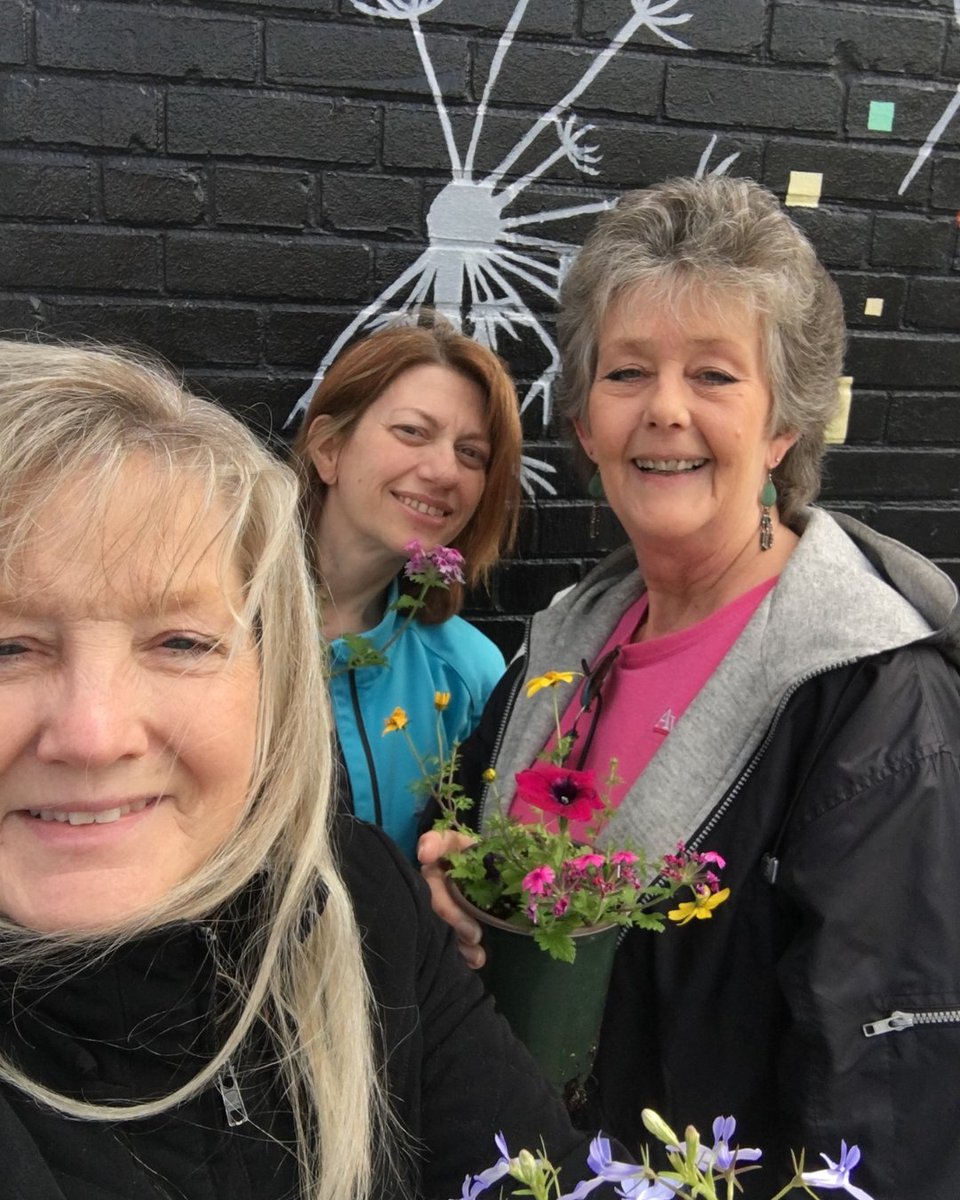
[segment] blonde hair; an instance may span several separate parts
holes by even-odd
[[[176,886],[150,914],[102,936],[33,934],[3,920],[2,961],[20,966],[65,949],[71,958],[101,954],[150,928],[213,914],[256,876],[253,931],[223,983],[233,1024],[214,1057],[188,1083],[160,1099],[125,1106],[87,1103],[49,1090],[0,1057],[0,1078],[68,1117],[100,1121],[132,1120],[168,1111],[211,1084],[261,1020],[268,1026],[296,1126],[303,1195],[311,1200],[353,1200],[374,1195],[376,1159],[392,1141],[374,1046],[375,1021],[351,901],[335,865],[329,822],[332,790],[331,720],[322,671],[313,590],[303,559],[295,479],[237,421],[213,404],[192,396],[160,365],[118,350],[0,342],[0,570],[13,588],[34,519],[55,485],[84,477],[92,509],[109,502],[120,473],[133,459],[151,461],[159,480],[173,489],[199,480],[206,498],[198,522],[215,506],[224,513],[225,556],[240,567],[245,587],[241,623],[256,639],[261,673],[256,760],[244,814],[225,843],[195,875]]]
[[[312,422],[320,415],[328,416],[325,435],[347,441],[368,408],[402,373],[422,364],[442,365],[476,383],[482,391],[491,449],[484,489],[476,510],[452,544],[464,554],[467,585],[485,583],[496,560],[512,548],[519,518],[522,433],[515,387],[503,363],[489,348],[462,334],[439,315],[423,309],[416,324],[398,320],[348,347],[338,356],[316,388],[291,449],[293,463],[301,482],[301,513],[305,535],[315,569],[323,570],[312,545],[328,487],[320,478],[310,456],[309,433]],[[449,590],[433,589],[417,618],[426,624],[436,624],[459,612],[463,602],[463,588],[454,583]]]
[[[642,302],[652,312],[679,308],[689,300],[701,307],[739,301],[758,316],[772,403],[770,434],[797,433],[799,437],[773,472],[781,517],[789,523],[819,492],[826,426],[838,407],[838,384],[845,344],[845,326],[840,291],[818,259],[812,245],[768,190],[750,180],[710,176],[702,179],[678,178],[623,195],[616,206],[600,216],[562,284],[557,329],[562,368],[558,394],[560,411],[570,421],[584,418],[596,368],[600,328],[609,308],[624,298]],[[586,473],[594,470],[574,437],[575,454]]]

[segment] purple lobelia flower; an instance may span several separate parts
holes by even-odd
[[[819,1155],[827,1164],[827,1168],[809,1172],[803,1172],[801,1177],[803,1182],[812,1187],[828,1189],[842,1189],[857,1200],[872,1200],[869,1194],[850,1181],[850,1173],[859,1162],[861,1157],[858,1146],[853,1145],[848,1148],[846,1142],[842,1140],[840,1158],[839,1162],[835,1162],[824,1154]]]

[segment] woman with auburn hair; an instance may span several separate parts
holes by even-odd
[[[465,586],[485,582],[498,557],[512,546],[518,520],[521,433],[516,393],[506,369],[494,353],[433,314],[421,314],[421,324],[392,324],[347,348],[334,362],[313,395],[292,451],[302,485],[301,510],[309,556],[317,575],[323,631],[331,646],[331,688],[339,743],[346,769],[352,812],[383,827],[412,857],[418,820],[412,785],[419,777],[419,767],[404,738],[383,738],[384,722],[399,706],[407,717],[406,731],[421,756],[436,752],[438,718],[448,747],[463,740],[474,728],[488,696],[505,668],[495,644],[458,616]],[[463,572],[441,560],[450,587],[432,589],[412,621],[394,607],[398,598],[420,591],[402,572],[413,542],[428,551],[451,546],[463,555]],[[353,659],[352,635],[362,635],[378,650],[385,648],[389,666],[357,665]]]
[[[0,1004],[0,1139],[5,1195],[40,1200],[216,1200],[368,1200],[459,1195],[464,1174],[487,1165],[498,1129],[515,1149],[541,1141],[583,1179],[586,1145],[432,917],[424,887],[385,834],[344,815],[331,816],[332,723],[325,695],[313,584],[303,561],[296,480],[238,422],[213,404],[187,394],[163,369],[120,352],[0,342]]]

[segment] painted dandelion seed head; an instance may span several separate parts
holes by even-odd
[[[560,284],[578,247],[528,230],[603,210],[615,204],[615,199],[586,200],[578,193],[574,204],[520,215],[510,208],[529,186],[565,161],[586,178],[600,175],[601,154],[594,126],[582,123],[572,108],[611,61],[641,28],[669,45],[686,51],[693,48],[667,30],[689,23],[693,13],[675,11],[681,0],[632,0],[624,5],[625,21],[606,46],[590,60],[582,74],[548,111],[541,114],[493,169],[481,172],[477,164],[487,115],[504,62],[530,0],[517,0],[493,54],[468,137],[457,140],[418,17],[439,8],[445,0],[350,0],[355,9],[370,16],[408,21],[431,93],[450,167],[450,180],[432,202],[426,220],[428,244],[419,257],[352,320],[329,348],[310,386],[289,415],[288,425],[303,415],[312,391],[343,347],[360,334],[372,332],[396,316],[430,303],[457,327],[508,358],[519,340],[532,341],[543,368],[523,394],[521,412],[539,404],[544,429],[552,417],[552,385],[561,364],[554,338],[533,306],[551,308],[557,303]],[[556,472],[553,465],[524,454],[521,479],[526,492],[557,493],[548,476]],[[716,140],[714,136],[697,169],[702,175]],[[738,155],[732,153],[712,173],[723,173]]]

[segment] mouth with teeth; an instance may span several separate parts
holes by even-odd
[[[403,505],[422,515],[437,518],[444,518],[451,515],[452,510],[447,507],[429,503],[413,497],[398,493],[393,493],[394,497]]]
[[[136,799],[128,804],[98,811],[57,809],[27,809],[29,816],[43,822],[53,822],[75,826],[97,824],[99,825],[113,823],[130,814],[140,812],[157,801],[158,797]]]
[[[641,472],[660,475],[672,475],[693,472],[706,465],[707,459],[703,458],[689,459],[663,459],[637,458],[632,460]]]

